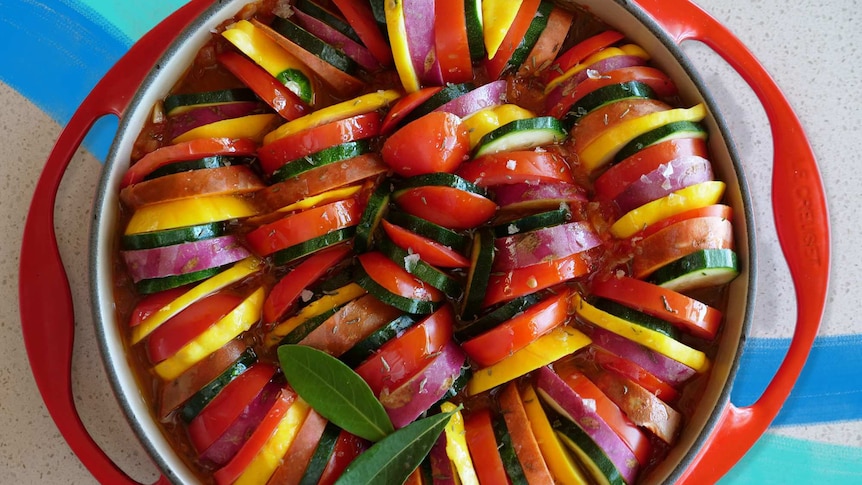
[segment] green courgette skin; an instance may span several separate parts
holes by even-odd
[[[127,235],[123,235],[121,241],[121,247],[125,250],[132,250],[149,249],[196,241],[218,237],[226,234],[225,224],[220,222],[215,222],[172,229]]]
[[[198,415],[209,402],[216,397],[221,390],[237,377],[243,373],[257,361],[257,357],[253,348],[248,348],[221,374],[194,394],[179,410],[179,414],[182,420],[188,424]]]
[[[255,93],[250,88],[235,88],[223,90],[194,93],[183,93],[170,95],[163,101],[163,109],[166,114],[171,115],[176,109],[183,108],[190,108],[195,106],[199,106],[237,102],[252,101],[258,101],[259,99]]]

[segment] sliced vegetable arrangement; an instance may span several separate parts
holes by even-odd
[[[215,55],[199,56],[186,79],[156,107],[120,189],[125,217],[118,240],[120,306],[148,397],[172,441],[207,483],[340,483],[636,483],[673,447],[698,399],[696,383],[708,377],[715,337],[721,332],[723,287],[739,273],[730,208],[722,203],[725,184],[715,178],[706,144],[705,105],[683,105],[672,80],[650,64],[650,54],[611,29],[585,36],[574,25],[592,18],[547,1],[341,0],[263,0],[217,29],[209,45]]]

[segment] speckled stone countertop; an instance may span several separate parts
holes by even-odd
[[[831,214],[833,262],[829,302],[820,334],[825,338],[862,335],[862,320],[858,314],[862,227],[860,188],[862,184],[858,147],[862,117],[854,95],[862,90],[862,66],[856,57],[862,49],[862,15],[855,0],[785,2],[778,0],[697,0],[700,5],[728,26],[756,55],[781,86],[800,117],[819,160]],[[8,228],[0,233],[0,283],[5,296],[0,303],[0,328],[6,337],[0,340],[0,417],[0,483],[43,484],[92,483],[93,478],[70,451],[45,410],[29,370],[21,335],[17,298],[21,232],[36,179],[52,145],[60,131],[60,124],[7,83],[0,82],[0,128],[5,149],[0,167],[0,219]],[[88,308],[88,217],[101,165],[91,154],[81,151],[70,165],[57,200],[57,233],[67,266],[78,313],[73,378],[78,408],[94,437],[121,466],[135,478],[149,483],[158,474],[125,422],[105,378]],[[765,339],[790,337],[795,319],[792,288],[771,221],[770,183],[772,143],[765,115],[748,86],[706,47],[694,44],[685,46],[726,117],[742,158],[753,198],[758,230],[759,284],[752,337]],[[862,448],[862,420],[856,419],[771,427],[769,435],[851,451]],[[762,476],[785,472],[755,458],[746,460],[726,478],[727,483],[763,483]],[[37,62],[11,69],[39,69]],[[13,44],[7,40],[0,49],[5,55]],[[800,470],[829,464],[799,464]],[[849,479],[861,484],[862,474]],[[57,79],[58,89],[63,89],[63,79]],[[852,388],[862,394],[862,384]],[[0,26],[14,24],[0,19]],[[783,478],[774,483],[793,483]],[[141,8],[149,2],[137,1]]]

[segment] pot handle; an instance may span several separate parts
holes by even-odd
[[[74,311],[69,283],[58,249],[54,227],[54,207],[59,185],[72,157],[95,122],[104,115],[111,114],[122,117],[134,93],[173,39],[211,4],[211,0],[192,0],[163,21],[138,41],[101,80],[84,100],[61,133],[47,160],[36,186],[23,233],[19,273],[19,305],[22,331],[31,369],[46,407],[62,435],[79,459],[99,482],[112,484],[137,483],[111,461],[89,434],[75,408],[71,379],[71,364],[74,335]],[[170,483],[163,475],[156,483]]]
[[[689,0],[637,0],[638,4],[657,21],[678,44],[686,40],[697,40],[711,48],[735,69],[750,86],[763,105],[771,127],[774,149],[772,185],[772,206],[778,237],[794,283],[797,303],[797,321],[789,349],[775,376],[756,403],[747,407],[737,407],[730,403],[724,408],[715,429],[681,477],[679,483],[714,483],[730,469],[753,445],[766,430],[786,400],[803,367],[818,331],[825,305],[829,275],[830,253],[830,231],[825,195],[814,153],[803,131],[801,123],[778,86],[765,69],[743,43],[718,21]]]

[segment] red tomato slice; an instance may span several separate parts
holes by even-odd
[[[378,352],[359,365],[355,370],[369,385],[375,395],[379,395],[384,388],[395,389],[408,380],[427,365],[430,357],[441,351],[445,344],[451,340],[454,322],[454,315],[450,305],[445,305],[398,337],[385,343]]]
[[[309,112],[309,107],[293,92],[266,71],[242,55],[236,52],[229,51],[218,55],[217,60],[235,76],[258,95],[261,99],[269,105],[281,116],[288,121],[298,118]]]
[[[482,306],[487,307],[554,286],[558,284],[587,274],[590,268],[584,253],[577,253],[567,257],[520,268],[500,274],[492,274],[488,285],[488,289]]]
[[[399,98],[389,110],[383,120],[381,128],[381,135],[388,135],[393,132],[405,117],[416,108],[442,89],[440,86],[431,86],[407,94]]]
[[[256,398],[267,383],[271,380],[277,369],[272,365],[265,363],[257,363],[232,381],[189,423],[188,430],[192,445],[199,454],[208,449],[229,427],[251,401]]]
[[[531,24],[540,6],[541,0],[524,0],[521,4],[515,17],[503,41],[492,59],[487,60],[484,62],[488,75],[492,79],[496,79],[500,78],[513,54],[520,44]]]
[[[368,3],[356,0],[333,0],[334,3],[357,34],[357,35],[365,46],[382,66],[388,66],[392,64],[392,55],[390,46],[384,37],[376,22],[372,11]]]
[[[471,456],[480,458],[472,460],[480,483],[497,484],[510,483],[498,451],[497,444],[493,429],[490,409],[484,408],[464,415],[465,439]]]
[[[332,485],[342,474],[350,463],[358,456],[368,448],[368,442],[354,435],[342,430],[335,444],[332,455],[319,480],[317,485]]]
[[[435,302],[443,300],[443,295],[440,291],[418,279],[380,252],[375,251],[360,255],[358,259],[366,273],[377,283],[392,293],[407,298]]]
[[[676,86],[670,78],[662,71],[653,67],[645,66],[632,66],[604,72],[601,76],[593,78],[589,77],[576,85],[575,89],[570,92],[564,94],[554,106],[549,108],[547,114],[559,118],[565,116],[571,106],[588,94],[600,88],[610,85],[619,84],[632,81],[638,81],[648,85],[653,89],[658,97],[663,98],[674,96],[677,91]]]
[[[469,156],[470,146],[470,139],[468,127],[461,122],[461,118],[451,113],[439,111],[435,111],[409,123],[399,129],[384,142],[381,154],[384,162],[391,167],[393,171],[405,177],[439,172],[452,173]]]
[[[161,167],[176,162],[191,160],[217,155],[250,156],[256,155],[257,145],[252,139],[240,139],[234,140],[226,138],[202,138],[176,144],[164,146],[149,153],[133,164],[125,174],[120,184],[121,188],[141,182],[148,174]]]
[[[443,75],[444,83],[462,83],[472,81],[473,73],[468,41],[464,0],[435,0],[435,11],[442,13],[434,19],[434,33],[437,58]]]
[[[732,214],[732,207],[721,204],[716,204],[708,206],[694,209],[667,218],[648,226],[634,236],[644,239],[665,228],[687,219],[706,217],[715,217],[727,220],[731,220]]]
[[[639,180],[641,176],[655,170],[662,164],[666,164],[678,158],[686,156],[697,156],[708,158],[706,142],[699,138],[683,138],[669,140],[652,145],[642,150],[622,161],[612,166],[596,179],[594,187],[597,200],[612,201],[618,196],[631,184]]]
[[[361,217],[362,209],[355,199],[349,198],[303,211],[283,218],[272,223],[266,224],[246,234],[246,240],[250,249],[259,255],[266,256],[278,251],[324,235],[332,231],[356,225]]]
[[[685,295],[644,281],[629,277],[612,277],[605,279],[595,279],[590,290],[592,294],[612,300],[640,311],[672,323],[698,337],[709,339],[714,338],[722,321],[722,315],[720,311]]]
[[[297,300],[303,291],[322,278],[327,272],[331,268],[346,257],[352,251],[349,245],[340,245],[335,247],[323,250],[310,256],[292,270],[274,285],[264,303],[262,311],[265,324],[276,322],[281,319]]]
[[[574,183],[569,165],[559,154],[551,151],[515,151],[491,154],[467,161],[461,165],[456,174],[469,181],[481,187],[487,187],[517,183],[553,182]]]
[[[486,332],[463,343],[462,347],[465,352],[483,368],[490,366],[504,359],[513,353],[525,347],[538,338],[556,327],[565,323],[568,318],[568,302],[571,291],[563,290],[559,294],[551,296],[532,306],[522,313]]]
[[[634,382],[640,385],[667,403],[671,403],[675,401],[679,395],[678,391],[637,364],[629,360],[614,354],[597,346],[591,346],[591,352],[595,361],[599,366],[608,371],[617,373],[632,380]]]
[[[386,173],[389,169],[376,154],[364,154],[340,163],[330,164],[303,173],[296,177],[275,184],[260,192],[267,207],[274,211],[307,197],[317,195],[327,191]]]
[[[132,312],[129,321],[129,326],[132,327],[136,326],[151,315],[170,303],[188,291],[188,287],[180,287],[144,296],[136,305]]]
[[[129,209],[136,210],[141,207],[157,203],[197,197],[212,196],[240,195],[257,191],[266,187],[254,171],[244,164],[229,166],[188,171],[167,175],[150,180],[146,180],[124,188],[120,193],[120,199]]]
[[[424,186],[404,190],[395,197],[396,203],[406,212],[444,227],[455,230],[471,229],[482,225],[493,217],[497,209],[496,203],[481,195],[446,186]]]
[[[233,458],[224,466],[214,473],[213,477],[219,485],[225,485],[233,483],[239,478],[277,428],[282,418],[286,413],[296,398],[296,394],[288,389],[283,389],[266,415],[248,439]]]
[[[380,115],[376,112],[370,112],[325,124],[282,137],[271,143],[262,146],[258,151],[258,156],[264,173],[270,174],[286,163],[302,158],[320,151],[343,143],[365,139],[376,136],[380,133],[381,125]]]
[[[667,227],[644,239],[636,244],[638,249],[632,261],[632,273],[635,278],[644,279],[656,270],[681,258],[703,249],[732,249],[734,244],[732,225],[729,220],[718,217],[700,217],[683,220]]]
[[[616,31],[608,30],[586,39],[577,44],[558,57],[556,61],[543,73],[542,80],[546,84],[555,78],[561,75],[574,66],[600,50],[613,45],[623,39],[624,35]]]
[[[215,293],[197,301],[174,316],[153,331],[148,338],[148,355],[151,362],[155,364],[173,355],[189,342],[235,308],[243,300],[239,296],[227,293]]]
[[[419,256],[424,261],[433,266],[448,268],[465,268],[470,266],[470,262],[465,256],[449,247],[384,220],[382,220],[382,226],[388,237],[398,246],[405,250],[411,251]]]
[[[631,449],[641,466],[646,466],[652,449],[648,436],[639,429],[619,408],[613,401],[586,376],[577,369],[572,359],[564,359],[554,364],[554,369],[561,378],[584,399],[592,399],[595,404],[595,411],[626,444]]]

